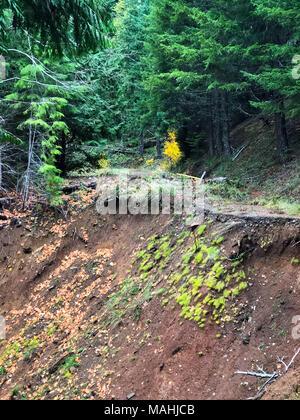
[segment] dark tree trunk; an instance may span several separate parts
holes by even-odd
[[[192,152],[191,148],[187,141],[188,137],[188,123],[185,119],[182,124],[182,126],[178,134],[178,138],[180,145],[181,150],[183,151],[186,157],[187,157],[191,156]]]
[[[214,155],[214,136],[213,117],[213,112],[214,114],[213,107],[213,97],[211,93],[208,93],[208,115],[209,113],[208,127],[207,131],[208,131],[209,153],[209,155],[212,156]]]
[[[285,163],[289,144],[288,143],[288,138],[286,124],[286,120],[284,112],[280,112],[275,115],[275,132],[277,145],[277,149],[278,157],[281,163]]]
[[[144,156],[145,142],[144,136],[144,133],[142,133],[140,137],[139,153],[140,153],[141,158],[145,157]]]
[[[228,94],[224,91],[223,90],[220,94],[220,104],[221,116],[222,144],[223,151],[224,155],[229,159],[232,155],[230,144],[230,130],[229,125],[228,104]]]
[[[223,152],[221,136],[222,136],[221,116],[220,101],[220,95],[218,90],[216,89],[214,92],[214,96],[213,107],[214,111],[213,120],[214,144],[215,150],[215,155],[222,157],[222,152]]]
[[[162,151],[161,140],[159,136],[157,136],[156,139],[156,145],[157,155],[157,159],[162,159]]]
[[[60,141],[61,150],[61,154],[58,159],[57,166],[58,169],[61,170],[61,174],[64,178],[66,175],[66,137],[65,133],[62,133]]]

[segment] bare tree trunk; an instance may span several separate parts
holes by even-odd
[[[58,169],[61,170],[62,176],[63,177],[67,176],[66,175],[66,134],[63,132],[61,136],[60,144],[61,148],[61,155],[59,155],[57,165]]]
[[[25,179],[23,193],[23,199],[22,197],[23,205],[23,209],[29,197],[29,192],[31,177],[31,168],[33,153],[35,138],[36,134],[36,130],[32,131],[32,127],[30,126],[29,130],[28,147],[28,152],[27,167],[25,175]]]
[[[230,142],[230,128],[229,123],[228,100],[228,94],[224,91],[219,89],[215,89],[208,94],[208,103],[209,115],[210,115],[208,128],[209,136],[209,152],[210,156],[217,156],[222,157],[224,156],[228,158],[232,157],[232,152]]]
[[[144,137],[144,133],[142,133],[140,137],[139,153],[140,153],[141,158],[145,157],[144,156],[145,141]]]
[[[222,136],[221,123],[220,97],[219,90],[216,89],[214,92],[213,109],[214,110],[213,115],[213,122],[214,140],[215,154],[218,156],[222,156],[222,152],[223,152],[221,136]]]
[[[275,116],[275,134],[276,138],[277,146],[278,157],[281,163],[285,163],[289,144],[288,139],[288,137],[286,125],[286,120],[284,112],[283,111],[278,113]]]
[[[157,155],[157,159],[162,159],[162,153],[161,140],[159,136],[157,136],[156,139],[156,145]]]
[[[209,115],[208,130],[209,153],[210,157],[214,155],[214,133],[213,118],[214,112],[213,108],[214,104],[213,101],[213,97],[212,93],[208,93],[208,111]]]
[[[228,96],[226,92],[222,91],[220,95],[221,99],[220,101],[221,121],[222,132],[221,134],[223,150],[224,155],[229,159],[232,155],[230,144],[230,132],[229,125],[228,104]]]

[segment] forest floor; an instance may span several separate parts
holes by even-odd
[[[261,207],[238,203],[226,204],[210,199],[205,205],[205,218],[197,233],[191,234],[187,218],[179,215],[99,215],[96,210],[94,190],[82,188],[63,198],[67,204],[62,215],[38,203],[25,213],[9,210],[2,211],[3,219],[0,223],[0,313],[6,320],[7,339],[0,342],[0,399],[135,399],[140,400],[245,399],[254,397],[267,379],[235,374],[236,371],[284,372],[284,364],[277,360],[284,358],[285,364],[295,355],[300,346],[294,321],[299,316],[300,282],[299,271],[300,249],[300,219]],[[300,355],[284,376],[265,388],[264,399],[300,399]],[[101,186],[111,180],[103,177]]]
[[[288,132],[290,140],[290,149],[287,161],[283,166],[278,162],[276,146],[274,148],[274,128],[272,124],[253,119],[249,119],[235,128],[231,131],[231,139],[234,152],[234,156],[239,156],[235,160],[221,161],[204,155],[198,162],[190,164],[187,170],[191,175],[200,176],[206,170],[208,178],[227,177],[227,183],[213,184],[208,186],[209,191],[221,205],[234,202],[243,205],[250,205],[249,210],[253,209],[253,206],[259,206],[262,211],[266,208],[270,210],[300,216],[300,155],[299,151],[300,121],[288,122]]]

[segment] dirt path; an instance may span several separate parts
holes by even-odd
[[[69,185],[90,185],[94,184],[95,188],[99,191],[106,191],[115,190],[116,185],[122,185],[122,179],[126,179],[126,182],[138,184],[141,179],[147,181],[143,186],[153,185],[153,181],[157,182],[161,185],[167,185],[170,189],[173,181],[183,180],[199,182],[199,178],[185,177],[182,175],[171,175],[162,171],[140,170],[125,168],[125,169],[112,171],[112,174],[106,177],[100,176],[75,178],[69,181]],[[255,219],[267,222],[273,222],[277,219],[289,219],[290,221],[300,219],[300,216],[293,216],[283,211],[273,208],[256,205],[251,205],[241,202],[234,202],[228,203],[220,200],[217,202],[205,193],[203,203],[205,213],[218,214],[226,218],[239,217],[245,219]],[[206,182],[204,179],[204,186]]]

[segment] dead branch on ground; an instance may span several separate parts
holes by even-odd
[[[258,367],[258,372],[252,372],[250,371],[246,372],[240,371],[236,371],[235,374],[245,375],[252,376],[260,378],[267,378],[267,380],[262,386],[254,397],[248,398],[251,400],[259,399],[260,398],[264,395],[266,386],[274,382],[278,379],[283,377],[286,374],[293,364],[296,358],[299,354],[300,352],[300,348],[299,348],[292,358],[290,362],[287,364],[284,362],[285,356],[277,361],[283,365],[285,369],[283,373],[277,372],[276,371],[272,374],[270,374],[266,373],[263,369]]]

